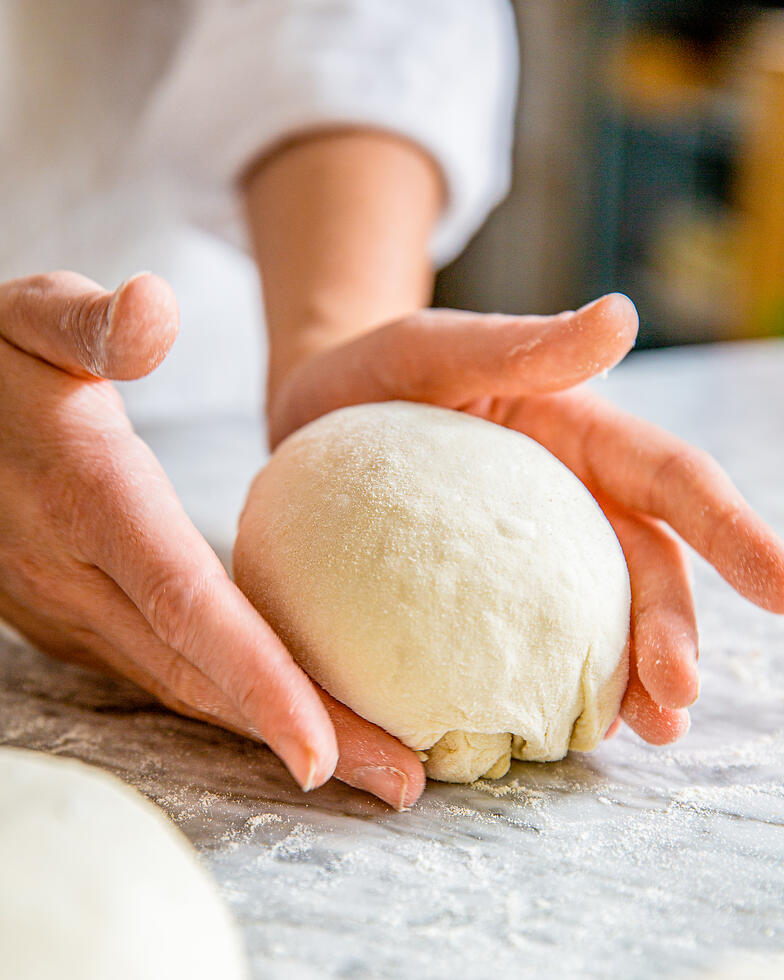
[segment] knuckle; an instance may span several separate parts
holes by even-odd
[[[75,281],[82,283],[90,282],[77,274],[66,270],[56,270],[48,272],[32,274],[21,279],[16,280],[11,284],[13,288],[10,296],[11,314],[32,330],[43,306],[54,299],[62,301],[73,293]],[[65,309],[70,310],[72,304],[65,302]],[[67,327],[68,323],[62,324]]]
[[[716,465],[711,456],[705,451],[695,447],[684,445],[674,449],[666,463],[666,472],[670,473],[672,477],[679,480],[691,482],[706,470],[712,470]]]
[[[688,493],[706,473],[713,473],[717,468],[717,464],[707,452],[687,444],[677,444],[667,452],[651,482],[652,505],[656,513],[662,512],[667,499]]]
[[[71,338],[78,358],[81,364],[93,373],[100,375],[105,358],[103,348],[108,320],[104,306],[100,306],[95,298],[91,297],[77,300],[66,307],[63,316],[62,327]]]
[[[181,654],[193,648],[199,641],[205,617],[216,604],[218,590],[225,582],[224,576],[216,574],[202,574],[192,575],[180,569],[166,569],[149,580],[141,602],[141,611],[164,644]]]
[[[267,693],[258,680],[249,680],[243,685],[241,693],[237,699],[237,704],[240,711],[244,717],[251,718],[258,718],[260,713],[260,707],[262,714],[266,713],[267,703]]]
[[[43,299],[54,293],[59,292],[63,285],[67,281],[68,273],[61,271],[52,271],[54,272],[32,274],[17,281],[18,288],[13,295],[16,306],[16,312],[23,316]]]

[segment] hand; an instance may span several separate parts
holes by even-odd
[[[625,553],[632,589],[630,678],[620,715],[644,740],[657,745],[672,742],[689,730],[688,707],[698,695],[696,620],[683,548],[664,528],[664,521],[708,560],[738,592],[764,608],[784,614],[784,545],[750,508],[714,459],[653,425],[623,413],[579,384],[618,363],[633,345],[638,323],[634,305],[622,295],[609,295],[578,311],[547,318],[483,315],[447,310],[424,310],[402,318],[347,343],[325,349],[296,365],[270,393],[268,407],[272,445],[305,423],[343,405],[398,399],[426,402],[468,412],[528,434],[562,460],[594,494],[614,528]]]
[[[401,808],[420,794],[424,780],[419,760],[385,733],[362,721],[358,740],[345,744],[347,710],[314,688],[279,640],[226,575],[218,559],[187,518],[167,478],[150,450],[133,432],[115,388],[106,379],[130,379],[149,373],[163,358],[176,337],[178,314],[173,292],[161,279],[147,274],[128,280],[112,294],[73,273],[57,273],[0,284],[0,615],[43,650],[55,656],[130,678],[174,710],[265,740],[284,761],[304,789],[320,785],[334,773],[341,744],[338,775]]]

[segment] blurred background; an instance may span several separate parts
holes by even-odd
[[[578,306],[600,293],[619,289],[634,298],[641,315],[641,347],[784,334],[784,10],[784,3],[755,4],[726,0],[514,0],[520,39],[520,89],[512,192],[463,254],[439,275],[435,305],[491,310],[549,313]]]

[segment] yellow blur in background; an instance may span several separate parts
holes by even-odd
[[[519,0],[515,5],[521,35],[520,97],[512,193],[463,255],[438,278],[437,302],[442,305],[543,312],[576,307],[592,295],[618,289],[631,295],[641,312],[641,347],[784,334],[784,12],[770,6],[699,0],[605,0],[599,4],[578,0]]]

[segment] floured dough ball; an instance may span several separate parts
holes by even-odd
[[[145,980],[158,977],[174,980],[245,980],[247,974],[239,939],[217,891],[185,838],[155,806],[116,778],[82,763],[19,749],[0,749],[0,976],[15,980]]]
[[[630,594],[625,558],[611,527],[588,491],[566,467],[534,441],[509,429],[457,412],[413,403],[393,402],[345,408],[311,423],[285,440],[253,482],[240,522],[234,557],[235,580],[305,669],[329,693],[412,748],[427,752],[426,773],[433,778],[458,782],[504,775],[512,758],[543,761],[563,758],[568,749],[594,749],[616,716],[626,684]]]

